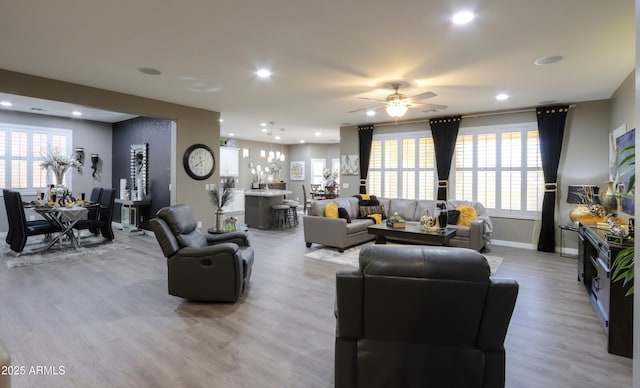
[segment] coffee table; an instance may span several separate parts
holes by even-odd
[[[447,229],[443,231],[424,232],[420,230],[420,226],[418,222],[406,222],[406,228],[402,229],[396,229],[389,227],[384,223],[372,225],[368,227],[368,233],[377,236],[376,240],[376,244],[386,244],[387,237],[388,238],[416,244],[433,245],[440,245],[447,246],[451,238],[455,236],[456,232],[454,229]]]

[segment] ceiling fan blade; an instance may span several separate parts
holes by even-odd
[[[440,110],[444,110],[448,108],[449,107],[444,105],[430,104],[424,104],[425,106],[421,108],[423,113],[424,112],[427,113],[436,111]]]
[[[371,110],[375,110],[384,108],[386,106],[382,105],[384,106],[380,106],[364,108],[349,111],[346,113],[353,113],[361,111]]]
[[[409,98],[409,99],[418,101],[423,100],[437,96],[435,93],[431,92],[426,92],[410,97]]]
[[[381,100],[372,98],[362,97],[358,97],[358,99],[361,99],[366,100],[379,102],[386,103],[386,100]]]

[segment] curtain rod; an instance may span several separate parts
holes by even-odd
[[[535,112],[536,108],[526,108],[524,109],[492,112],[472,114],[461,115],[462,118],[473,118],[493,116],[506,114],[510,114],[531,112]],[[425,118],[421,119],[397,122],[393,122],[373,123],[374,127],[393,126],[400,124],[411,124],[429,122],[432,118]],[[575,108],[575,104],[570,104],[569,109]]]

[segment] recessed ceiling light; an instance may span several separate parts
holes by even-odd
[[[81,116],[82,114],[82,112],[75,110],[77,111],[73,111],[72,114],[72,115],[77,116]]]
[[[503,101],[509,98],[509,95],[505,93],[501,93],[495,96],[496,100],[501,101]]]
[[[229,133],[230,138],[231,137],[235,136],[235,134],[233,133]]]
[[[160,75],[161,73],[160,71],[154,68],[146,67],[141,67],[143,68],[139,68],[138,71],[144,74],[149,75]]]
[[[219,122],[223,122],[224,121],[221,117],[219,120]]]
[[[454,24],[463,25],[461,24],[466,24],[470,22],[474,19],[475,15],[470,11],[462,11],[453,15],[452,19],[451,19]]]
[[[11,102],[7,101],[1,101],[0,104],[2,106],[9,107],[13,105]]]
[[[562,60],[564,58],[561,56],[549,56],[547,57],[543,57],[536,60],[533,62],[537,65],[547,65],[551,64],[556,63]]]
[[[265,78],[270,78],[272,74],[270,70],[266,69],[260,69],[256,71],[256,75],[260,78],[267,79]]]
[[[268,129],[267,128],[263,128],[260,130],[264,133],[268,132]]]
[[[315,132],[315,136],[321,136],[321,132]]]
[[[263,122],[260,124],[262,127],[266,127],[267,125],[267,123]]]
[[[276,140],[280,140],[282,138],[278,135],[276,136],[275,137]]]
[[[300,140],[300,143],[305,143],[305,141],[304,140]]]
[[[376,114],[377,113],[373,110],[368,110],[366,113],[366,115],[372,117],[370,116],[375,116]]]

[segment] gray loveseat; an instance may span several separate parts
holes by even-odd
[[[369,218],[360,218],[360,209],[358,197],[341,197],[341,198],[321,200],[313,202],[308,214],[303,218],[304,236],[307,247],[310,247],[314,243],[336,248],[341,252],[346,248],[375,239],[374,235],[368,234],[367,228],[375,222]],[[448,225],[448,228],[456,229],[456,236],[450,240],[449,246],[469,248],[480,251],[485,247],[490,238],[492,230],[491,220],[484,206],[480,202],[468,201],[449,200],[446,207],[451,210],[463,205],[468,205],[474,207],[478,217],[470,226]],[[414,200],[377,198],[388,216],[397,212],[405,221],[419,221],[427,208],[434,208],[435,200]],[[325,218],[325,207],[332,201],[347,211],[352,222],[348,224],[344,218]]]

